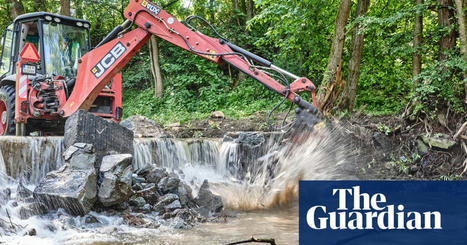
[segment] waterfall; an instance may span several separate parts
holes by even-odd
[[[0,139],[0,171],[5,172],[12,177],[16,179],[20,179],[32,184],[37,184],[41,178],[49,172],[58,168],[63,165],[62,154],[64,150],[62,137],[25,137],[3,136]]]

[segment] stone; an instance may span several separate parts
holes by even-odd
[[[146,204],[146,202],[144,198],[143,197],[139,197],[135,195],[134,196],[133,195],[131,199],[130,197],[129,203],[131,206],[142,207]]]
[[[178,200],[174,200],[174,201],[166,206],[165,205],[165,210],[168,211],[172,211],[178,209],[182,208],[181,207],[180,201]]]
[[[191,188],[187,185],[181,182],[180,181],[177,192],[179,197],[180,202],[182,206],[186,206],[190,200],[192,200]]]
[[[211,113],[210,116],[211,118],[218,119],[224,119],[225,117],[224,113],[221,111],[215,111]]]
[[[179,199],[178,195],[171,193],[170,193],[161,197],[157,204],[154,205],[154,210],[158,212],[164,212],[166,206],[174,202],[174,201]]]
[[[85,216],[85,222],[86,224],[90,224],[99,223],[98,219],[94,216],[89,214]]]
[[[197,220],[198,213],[191,209],[178,209],[173,212],[173,214],[174,216],[179,218],[185,221],[186,223],[191,224],[195,223]]]
[[[35,189],[33,193],[34,198],[44,204],[49,210],[55,210],[62,208],[68,213],[72,215],[86,215],[93,206],[97,198],[97,180],[96,173],[94,168],[83,170],[72,169],[64,165],[63,167],[55,171],[50,172],[43,178]]]
[[[104,156],[111,154],[134,154],[133,143],[133,132],[130,130],[118,124],[94,115],[84,110],[79,110],[72,114],[66,121],[65,126],[64,141],[65,149],[77,143],[86,143],[91,144],[95,147],[96,157],[96,164],[99,164]],[[98,169],[100,166],[94,166]]]
[[[142,190],[136,192],[136,195],[143,197],[146,201],[148,203],[152,205],[156,204],[158,201],[160,196],[155,185],[153,184],[150,186],[149,186]]]
[[[166,136],[162,128],[154,121],[150,119],[140,115],[135,115],[123,120],[120,124],[120,125],[130,130],[134,133],[135,137],[141,138],[142,137],[150,137],[161,138],[166,137]]]
[[[135,191],[139,191],[144,189],[141,183],[135,183],[132,187],[133,190]]]
[[[152,210],[152,208],[150,204],[147,203],[145,204],[141,207],[141,211],[145,213],[150,213]]]
[[[158,188],[163,194],[170,193],[168,192],[172,193],[176,192],[177,189],[180,182],[180,179],[179,179],[175,177],[163,177],[158,184]]]
[[[141,183],[145,182],[145,178],[141,177],[140,177],[136,174],[132,174],[132,177],[131,175],[133,183],[137,183],[141,184]]]
[[[417,147],[419,155],[422,156],[426,155],[429,151],[429,149],[427,145],[420,139],[419,139],[415,142],[417,143]]]
[[[70,168],[77,169],[81,169],[85,170],[90,168],[95,167],[96,161],[96,156],[93,145],[91,144],[80,143],[76,143],[71,146],[64,152],[63,156],[66,163]]]
[[[219,196],[212,193],[209,189],[209,185],[207,180],[204,180],[204,181],[199,191],[198,195],[194,200],[194,201],[198,206],[202,208],[206,208],[209,212],[209,215],[216,214],[214,213],[218,213],[223,210],[223,205],[222,198]]]
[[[37,234],[37,233],[36,229],[33,228],[27,231],[27,235],[32,236],[36,236]]]
[[[128,154],[118,154],[114,155],[109,155],[104,157],[101,164],[99,173],[100,179],[100,183],[98,187],[98,200],[106,207],[112,206],[122,202],[126,201],[133,191],[131,190],[132,184],[132,155]]]
[[[183,219],[176,217],[172,222],[172,228],[175,229],[188,229],[189,227]]]
[[[438,149],[448,150],[454,146],[456,145],[456,141],[452,140],[451,137],[448,136],[450,135],[442,134],[439,133],[432,136],[422,136],[422,141],[431,147],[440,148]]]
[[[152,183],[158,184],[161,179],[168,176],[168,174],[166,170],[162,168],[152,168],[149,172],[145,177],[146,181]]]

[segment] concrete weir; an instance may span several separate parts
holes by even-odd
[[[215,169],[219,172],[225,173],[228,163],[239,161],[237,144],[230,142],[223,143],[220,139],[183,139],[161,138],[136,138],[133,143],[134,148],[133,169],[143,168],[149,164],[154,164],[158,166],[173,169],[182,169],[186,167],[203,166]],[[64,146],[63,137],[27,137],[5,136],[0,138],[0,171],[14,178],[30,184],[38,184],[41,178],[51,171],[57,169],[63,165],[64,161],[62,155],[65,150]]]
[[[0,172],[4,172],[8,175],[16,179],[21,179],[28,183],[37,184],[42,177],[47,173],[60,167],[63,163],[62,157],[61,157],[64,150],[62,137],[28,137],[2,136],[0,139]]]

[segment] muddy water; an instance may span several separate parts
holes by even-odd
[[[86,224],[83,217],[68,217],[58,212],[43,218],[33,217],[26,220],[20,220],[11,202],[5,206],[11,210],[12,222],[36,229],[37,235],[33,237],[23,236],[24,233],[1,235],[0,241],[21,244],[137,244],[221,244],[248,239],[252,236],[260,238],[275,238],[279,244],[298,244],[298,208],[296,202],[298,198],[298,180],[303,179],[345,179],[352,178],[345,170],[350,158],[346,146],[335,132],[318,132],[299,144],[277,146],[277,142],[269,142],[269,150],[245,175],[245,179],[237,179],[235,171],[232,166],[239,166],[241,152],[237,144],[230,142],[224,143],[218,139],[191,139],[187,140],[167,139],[135,139],[134,169],[142,168],[151,163],[178,171],[195,192],[204,179],[208,179],[211,184],[212,191],[222,196],[226,208],[233,211],[236,217],[229,217],[217,223],[200,224],[189,230],[175,230],[164,220],[159,221],[161,225],[159,229],[146,229],[129,227],[123,224],[122,218],[115,216],[108,216],[104,213],[92,213],[99,220],[98,225]],[[32,190],[39,179],[49,171],[58,168],[62,163],[60,156],[63,150],[61,139],[56,137],[52,141],[47,138],[22,138],[0,143],[0,170],[26,181]],[[0,211],[0,218],[6,219],[4,205]],[[56,231],[50,232],[49,226],[55,227]],[[9,184],[15,189],[15,182]],[[15,168],[15,163],[21,166]]]

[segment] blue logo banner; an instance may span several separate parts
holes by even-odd
[[[443,245],[467,244],[467,181],[301,181],[299,188],[299,244],[334,245],[400,245],[404,244]]]

